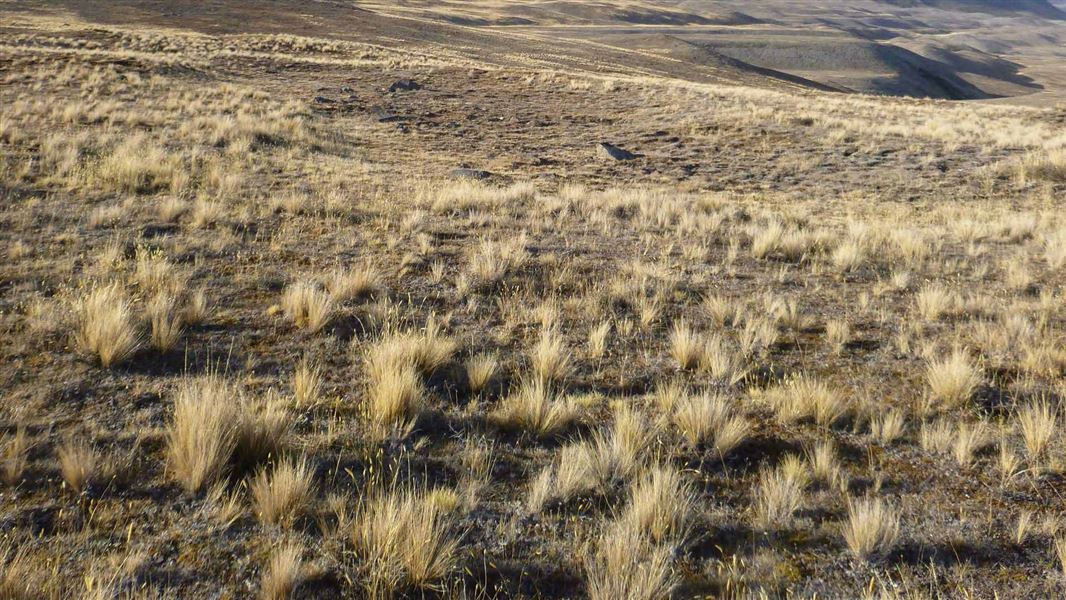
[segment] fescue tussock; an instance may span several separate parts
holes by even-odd
[[[174,348],[180,339],[183,332],[182,314],[177,308],[177,302],[173,297],[165,293],[159,293],[148,303],[147,312],[150,328],[150,342],[152,347],[161,352],[167,352]]]
[[[843,537],[849,549],[856,558],[866,560],[877,554],[884,554],[891,550],[899,536],[899,517],[895,510],[879,498],[866,498],[858,500],[848,500],[848,521],[844,524]]]
[[[30,445],[28,436],[24,427],[18,427],[13,434],[6,434],[0,437],[0,477],[7,486],[12,487],[20,483],[28,462],[28,452]]]
[[[639,532],[650,541],[657,544],[679,544],[687,537],[696,508],[696,497],[690,485],[685,482],[680,472],[673,467],[660,465],[651,468],[631,487],[627,507],[619,519],[619,525]]]
[[[335,310],[335,304],[331,296],[312,281],[299,281],[286,288],[281,301],[282,308],[288,318],[298,327],[313,333],[322,329],[331,319]]]
[[[312,497],[313,475],[307,460],[286,459],[279,462],[269,469],[263,468],[251,482],[249,487],[257,516],[262,523],[277,525],[289,525],[306,510],[308,504]]]
[[[64,483],[74,494],[79,494],[86,490],[89,485],[95,482],[99,475],[102,464],[100,455],[96,448],[86,440],[82,439],[68,440],[57,450],[57,458]]]
[[[870,436],[881,444],[890,444],[902,436],[906,426],[906,418],[902,412],[895,410],[889,410],[873,417],[870,422]]]
[[[589,358],[596,359],[602,358],[606,352],[608,341],[608,337],[611,332],[611,325],[610,321],[604,321],[591,330],[589,334],[588,347],[588,354]]]
[[[170,473],[190,492],[195,493],[211,485],[224,473],[237,442],[234,426],[238,393],[233,385],[215,375],[182,382],[175,399],[174,414],[167,430],[167,449]]]
[[[564,379],[569,373],[571,369],[571,362],[570,353],[561,335],[553,329],[544,330],[537,342],[530,351],[530,363],[533,376],[538,380],[546,384],[556,383]]]
[[[468,388],[474,395],[479,394],[487,388],[495,376],[498,366],[498,360],[494,355],[484,354],[479,354],[468,359],[465,364],[465,368]]]
[[[695,367],[701,356],[704,345],[699,337],[684,321],[680,321],[675,324],[670,337],[670,349],[671,355],[682,370],[689,370]]]
[[[737,414],[725,398],[714,394],[687,395],[677,402],[673,412],[673,421],[687,441],[694,446],[705,443],[719,455],[723,457],[745,440],[750,430],[750,425],[745,418]]]
[[[826,439],[816,444],[807,451],[807,459],[813,479],[824,483],[829,486],[833,486],[841,482],[846,477],[842,470],[835,444],[830,440]]]
[[[1035,464],[1043,458],[1056,434],[1058,427],[1058,411],[1046,400],[1038,400],[1025,405],[1017,410],[1016,417],[1030,462]]]
[[[304,549],[296,543],[290,542],[283,544],[273,551],[261,577],[259,592],[259,600],[289,600],[293,597],[303,578],[304,565],[302,557]]]
[[[975,453],[988,443],[987,426],[982,422],[976,423],[960,423],[955,433],[955,439],[952,450],[955,458],[959,465],[965,467],[972,463]]]
[[[454,340],[443,334],[435,318],[431,316],[422,332],[409,332],[388,334],[373,345],[367,353],[367,367],[397,369],[402,365],[407,365],[423,376],[429,376],[449,361],[454,353],[457,346]]]
[[[919,443],[924,451],[940,453],[947,452],[954,442],[954,438],[955,428],[952,423],[943,418],[935,421],[923,423],[919,435]]]
[[[315,404],[319,399],[322,387],[322,375],[320,367],[304,357],[293,372],[291,385],[294,399],[297,406],[309,406]]]
[[[802,375],[791,377],[784,383],[766,391],[764,396],[774,408],[779,419],[786,422],[796,422],[811,418],[818,424],[825,427],[831,426],[847,413],[847,404],[841,394],[823,382],[808,376]]]
[[[669,597],[680,581],[673,570],[672,561],[674,550],[672,546],[651,544],[638,530],[627,526],[608,526],[606,531],[600,538],[596,547],[584,560],[588,595],[591,600],[616,600],[622,598],[629,600],[658,600]]]
[[[760,472],[758,485],[754,493],[753,508],[756,523],[763,527],[786,526],[791,523],[794,513],[801,506],[807,481],[807,473],[801,462],[794,456],[788,458],[775,468],[764,467]]]
[[[238,472],[250,472],[262,463],[278,458],[287,445],[292,428],[292,418],[287,408],[288,403],[281,395],[270,389],[264,396],[250,399],[242,396],[235,406],[236,413],[233,424],[236,430],[236,441],[233,453],[233,462]]]
[[[431,589],[459,566],[459,538],[455,534],[447,511],[426,492],[411,490],[372,493],[364,499],[355,518],[351,536],[353,544],[365,567],[364,581],[368,594],[376,598],[391,597],[404,588]]]
[[[847,273],[852,272],[860,268],[866,260],[866,245],[859,239],[849,238],[836,247],[831,254],[830,259],[835,269],[840,273]]]
[[[730,299],[723,296],[712,294],[704,296],[700,305],[703,311],[718,327],[722,328],[736,325],[743,319],[743,307],[738,303]]]
[[[206,321],[210,313],[210,307],[206,293],[202,288],[191,293],[186,300],[182,313],[182,321],[191,326],[202,324]]]
[[[150,251],[144,248],[140,248],[137,253],[135,264],[135,269],[132,279],[142,292],[149,295],[167,293],[172,295],[180,291],[184,284],[184,277],[178,273],[175,267],[162,253]]]
[[[416,420],[423,410],[425,391],[420,377],[414,366],[408,362],[391,360],[370,354],[367,361],[367,401],[366,410],[368,419],[380,430],[395,428],[402,429]]]
[[[825,242],[816,235],[791,227],[787,227],[779,221],[774,220],[767,223],[764,227],[757,229],[753,235],[751,245],[752,256],[758,259],[774,258],[794,262],[801,260],[804,256],[820,247]]]
[[[996,468],[1000,475],[1000,479],[1001,485],[1006,485],[1018,475],[1021,473],[1021,460],[1010,446],[1006,438],[1004,437],[999,440],[998,446],[999,450],[996,461]]]
[[[926,377],[930,390],[930,399],[937,405],[944,408],[954,408],[962,405],[969,401],[982,382],[981,372],[973,363],[969,355],[961,349],[955,349],[948,357],[932,360],[927,364]]]
[[[326,276],[326,286],[334,302],[338,304],[342,304],[351,300],[371,297],[381,289],[380,275],[370,264],[353,269],[336,269]]]
[[[958,301],[957,296],[953,293],[941,286],[936,284],[929,284],[924,287],[917,293],[916,298],[917,306],[919,314],[927,321],[934,321],[938,319],[943,315],[953,310]]]
[[[722,335],[714,334],[706,339],[701,350],[699,358],[699,368],[713,377],[731,385],[742,379],[746,373],[742,360]]]
[[[844,347],[851,339],[851,331],[850,326],[846,320],[835,319],[826,322],[826,339],[833,351],[838,354],[843,351]]]
[[[141,135],[136,135],[129,138],[116,147],[99,165],[96,171],[96,175],[101,185],[108,189],[130,193],[145,193],[170,188],[178,168],[176,161],[157,145]]]
[[[578,412],[577,408],[569,398],[560,398],[539,378],[533,378],[522,381],[519,385],[517,391],[513,391],[502,399],[491,415],[500,426],[510,429],[533,432],[541,436],[551,436],[563,430],[576,420]]]
[[[76,303],[77,320],[75,340],[79,348],[84,352],[97,358],[101,365],[106,368],[117,365],[129,358],[140,345],[140,337],[132,314],[132,310],[121,288],[116,283],[107,286],[93,288]]]

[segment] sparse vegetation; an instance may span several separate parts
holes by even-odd
[[[840,10],[827,30],[817,2],[751,8],[759,23],[694,2],[361,2],[354,12],[336,3],[220,3],[165,12],[157,4],[114,0],[102,12],[76,0],[5,2],[0,60],[0,288],[2,394],[0,398],[0,598],[460,598],[883,597],[1063,597],[1066,539],[1056,508],[1064,468],[1061,406],[1066,398],[1066,220],[1057,203],[1066,191],[1061,110],[1035,107],[1059,95],[1052,65],[1013,60],[1064,35],[1018,6],[958,17],[959,33],[937,23],[959,3],[926,3],[918,31],[909,6],[881,2],[877,20],[858,8]],[[776,62],[780,27],[821,27],[816,37],[788,35],[788,59],[810,67],[782,76],[711,56],[685,24],[714,23],[715,52]],[[911,50],[905,73],[879,72],[875,90],[854,70],[833,71],[833,91],[806,89],[828,60],[895,60],[903,39]],[[887,98],[847,92],[901,89],[926,76],[925,94],[979,95],[1002,68],[1011,72],[989,95],[1027,94],[986,103]],[[991,21],[1012,37],[1008,45],[987,33]]]

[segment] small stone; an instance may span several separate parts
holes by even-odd
[[[422,86],[417,82],[411,79],[400,79],[390,85],[387,90],[390,94],[399,91],[413,91],[421,89]]]
[[[480,181],[488,179],[494,176],[492,172],[470,168],[455,168],[450,173],[451,177],[462,179],[471,179]]]
[[[598,147],[600,155],[606,158],[617,161],[626,161],[638,158],[638,155],[623,149],[607,142],[601,142]]]

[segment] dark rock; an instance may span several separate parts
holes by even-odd
[[[417,82],[411,79],[400,79],[390,85],[387,90],[390,94],[399,91],[413,91],[421,89],[422,86]]]
[[[353,88],[349,86],[344,86],[340,88],[340,92],[350,94],[354,92]]]
[[[454,178],[465,179],[471,179],[480,181],[488,179],[492,177],[493,173],[488,171],[462,167],[454,169],[450,172],[450,176]]]
[[[617,161],[623,161],[632,160],[637,158],[639,156],[612,144],[605,142],[601,142],[598,146],[598,150],[600,155],[605,158]]]
[[[379,113],[377,116],[377,121],[381,123],[389,123],[401,121],[403,117],[389,113]]]

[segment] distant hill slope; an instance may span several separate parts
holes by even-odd
[[[1028,13],[1047,18],[1060,19],[1066,19],[1066,12],[1057,7],[1048,0],[880,0],[884,3],[902,7],[910,7],[925,6],[949,10],[956,10],[980,12],[985,12],[993,14]]]

